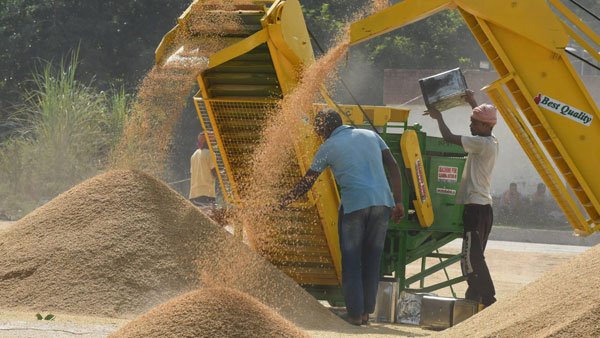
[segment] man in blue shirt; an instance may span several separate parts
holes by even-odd
[[[390,217],[397,223],[404,217],[404,211],[400,171],[396,162],[385,142],[374,132],[343,125],[341,117],[335,110],[327,108],[318,112],[315,118],[314,131],[325,140],[314,157],[310,168],[305,175],[280,202],[280,207],[284,207],[309,191],[325,167],[330,167],[340,188],[341,198],[338,226],[342,264],[342,287],[348,314],[348,322],[355,325],[360,325],[367,322],[369,313],[374,312],[379,278],[380,261]],[[394,194],[392,195],[385,173],[384,166],[389,173]]]

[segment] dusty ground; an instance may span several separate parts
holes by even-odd
[[[494,241],[490,241],[486,253],[487,261],[495,283],[498,299],[503,298],[535,279],[545,272],[587,249],[587,247]],[[56,317],[53,321],[37,321],[35,312],[16,312],[8,310],[0,310],[0,337],[70,337],[74,336],[83,337],[105,337],[127,323],[130,319],[122,319],[78,316],[55,313]],[[326,331],[308,331],[313,337],[344,337],[358,335],[366,337],[386,337],[392,335],[408,337],[427,337],[434,333],[413,326],[392,324],[374,323],[367,327],[359,327],[351,329],[333,328]],[[455,241],[447,246],[443,251],[455,253],[459,251],[460,241]],[[460,267],[456,265],[448,269],[448,275],[452,278],[460,275]],[[426,282],[426,285],[433,284],[444,279],[443,273],[439,273]],[[465,288],[464,282],[454,288],[457,296],[462,298]],[[415,262],[409,266],[409,271],[417,272],[420,267],[420,262]],[[10,226],[11,222],[0,222],[0,234]],[[442,296],[451,296],[451,291],[447,289],[436,293]]]

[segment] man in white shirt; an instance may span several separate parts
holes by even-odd
[[[497,157],[499,149],[497,138],[492,135],[492,130],[497,121],[497,111],[494,106],[487,104],[477,105],[473,97],[473,91],[467,91],[467,100],[473,109],[471,117],[470,131],[473,136],[454,135],[446,125],[440,112],[434,109],[429,109],[426,113],[438,122],[438,126],[445,141],[462,146],[468,154],[457,197],[457,203],[465,205],[463,216],[464,231],[461,264],[463,275],[467,278],[468,288],[464,298],[480,302],[485,308],[495,302],[495,289],[484,256],[484,252],[493,221],[492,202],[490,191],[492,173]]]
[[[208,144],[206,137],[204,133],[200,133],[198,136],[198,148],[192,156],[191,159],[191,166],[190,170],[191,174],[190,185],[190,191],[189,198],[191,202],[198,206],[206,206],[215,204],[215,184],[217,175],[216,170]]]

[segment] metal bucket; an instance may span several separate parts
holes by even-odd
[[[442,330],[455,325],[477,313],[479,309],[479,304],[476,302],[464,299],[459,299],[426,295],[422,298],[421,305],[420,321],[419,324],[422,328],[436,330]]]
[[[399,283],[395,279],[391,278],[390,279],[384,278],[379,283],[375,310],[371,318],[376,322],[395,323],[396,304],[398,293]]]
[[[422,300],[424,296],[433,296],[433,294],[425,293],[413,293],[402,291],[400,294],[399,299],[397,305],[396,318],[396,322],[399,323],[411,325],[420,325],[421,307]]]
[[[420,321],[419,325],[423,328],[435,330],[442,330],[452,326],[453,312],[455,299],[453,298],[433,296],[425,296],[422,300],[421,306]]]
[[[465,98],[467,87],[466,81],[459,67],[451,70],[418,80],[419,82],[424,100],[427,108],[434,108],[439,111],[443,111],[466,103]]]

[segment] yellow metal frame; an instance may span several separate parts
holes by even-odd
[[[319,215],[332,257],[338,280],[341,284],[341,254],[339,244],[339,240],[337,212],[340,203],[339,194],[333,174],[328,167],[318,178],[308,195],[310,202],[316,206]],[[298,126],[303,129],[301,140],[294,144],[298,162],[303,173],[307,172],[310,167],[313,158],[322,142],[322,140],[312,132],[312,126]]]
[[[194,0],[183,13],[177,18],[178,24],[166,34],[164,35],[155,52],[155,63],[159,65],[165,62],[166,58],[171,55],[167,54],[171,49],[176,41],[177,37],[182,35],[182,32],[188,31],[188,23],[190,19],[191,12],[193,7],[196,6],[205,1],[206,0]],[[275,0],[250,0],[253,4],[258,5],[272,4]],[[191,35],[190,33],[185,35]]]
[[[194,102],[196,106],[199,119],[201,121],[203,130],[206,132],[207,128],[203,120],[199,106],[199,100],[202,100],[205,105],[206,110],[210,120],[211,126],[216,126],[216,120],[211,105],[206,102],[203,98],[207,98],[209,97],[205,82],[201,75],[196,78],[199,85],[201,95],[196,94],[194,98]],[[231,173],[232,173],[226,154],[222,154],[222,158],[225,168],[231,187],[234,196],[238,195],[237,187]],[[233,200],[225,193],[226,189],[223,183],[222,173],[218,170],[217,171],[219,181],[223,192],[224,198],[228,203],[233,203]],[[213,132],[219,149],[224,149],[224,145],[219,131],[213,127]],[[217,163],[215,153],[209,141],[209,145],[214,163]]]
[[[585,234],[593,231],[589,226],[576,204],[573,198],[571,198],[565,186],[559,178],[554,168],[548,160],[546,156],[534,137],[529,130],[525,128],[526,124],[507,95],[503,87],[511,78],[506,78],[498,80],[484,88],[496,106],[523,149],[540,175],[544,183],[555,197],[558,204],[565,213],[566,217],[577,233]]]
[[[244,54],[248,52],[258,46],[264,43],[268,40],[268,32],[263,29],[247,38],[216,53],[211,55],[209,58],[209,67],[213,68],[232,59],[236,57]]]
[[[400,123],[407,122],[410,111],[409,109],[397,108],[382,106],[363,105],[360,107],[356,105],[340,105],[334,106],[322,104],[314,104],[313,107],[315,112],[322,109],[330,107],[337,110],[339,106],[342,110],[341,114],[344,124],[349,124],[360,125],[367,124],[363,112],[364,111],[369,119],[372,121],[374,126],[386,126],[388,122],[393,122]]]
[[[312,189],[308,194],[309,203],[295,203],[291,206],[305,208],[316,207],[318,211],[333,263],[339,283],[341,283],[341,257],[337,224],[337,208],[339,204],[339,195],[332,172],[328,168],[320,175]],[[203,99],[197,96],[195,100],[196,106],[200,101],[204,103],[212,126],[216,141],[221,151],[221,156],[235,199],[227,199],[228,203],[236,204],[245,203],[265,204],[269,201],[250,201],[244,200],[240,197],[231,165],[226,151],[226,147],[218,126],[218,122],[212,105],[217,102],[238,103],[242,104],[253,103],[276,103],[276,101],[256,100],[235,100]],[[316,152],[321,142],[319,138],[311,131],[310,127],[305,127],[301,139],[294,144],[295,151],[298,163],[303,172],[307,171]],[[199,81],[202,91],[207,92],[201,76],[199,76]],[[225,186],[219,172],[219,180],[224,192]],[[211,146],[212,157],[216,164],[216,157]],[[197,106],[199,117],[202,122],[198,105]],[[203,129],[207,130],[206,126],[202,123]]]
[[[558,10],[573,24],[585,35],[594,43],[598,46],[600,46],[600,37],[586,25],[558,0],[548,0],[548,2],[554,6]],[[600,54],[590,45],[565,23],[561,22],[565,30],[579,45],[584,47],[589,53],[593,57],[600,63]]]
[[[574,101],[581,102],[581,106],[588,106],[590,111],[598,118],[597,108],[562,50],[558,53],[548,51],[547,59],[534,60],[525,64],[523,60],[539,54],[544,50],[541,46],[529,43],[526,50],[521,51],[527,56],[512,51],[514,55],[509,55],[505,49],[508,43],[518,43],[513,35],[502,37],[502,42],[497,39],[498,34],[507,34],[499,27],[492,27],[485,21],[469,14],[461,9],[461,13],[469,25],[479,43],[485,46],[484,51],[500,75],[505,79],[504,83],[523,112],[526,119],[531,126],[532,132],[536,134],[550,155],[552,160],[575,193],[578,199],[592,219],[583,222],[577,213],[573,214],[573,207],[576,203],[569,193],[560,189],[550,189],[557,201],[562,200],[569,201],[559,204],[569,219],[577,234],[586,236],[598,228],[592,223],[600,223],[597,210],[600,210],[600,205],[591,190],[588,182],[599,181],[595,184],[596,190],[600,189],[600,182],[597,175],[588,175],[583,179],[580,169],[591,170],[595,164],[590,163],[591,158],[587,157],[576,160],[572,156],[581,157],[583,153],[572,144],[578,140],[573,135],[582,135],[599,140],[590,147],[600,146],[600,130],[597,122],[588,132],[577,125],[562,120],[555,114],[541,108],[532,100],[538,92],[531,93],[528,87],[548,88],[544,94],[558,97],[570,95]],[[538,69],[542,63],[555,73],[541,72],[542,77],[530,78],[527,85],[521,76],[533,76],[527,68]],[[547,174],[540,166],[536,168],[542,177]],[[543,79],[554,75],[555,80]],[[522,63],[515,67],[514,62]],[[521,134],[514,134],[518,139]]]
[[[314,58],[312,48],[298,0],[276,0],[270,7],[261,20],[262,30],[210,56],[209,69],[214,68],[245,53],[266,42],[268,46],[280,87],[284,95],[290,93],[297,84],[299,72],[303,67],[314,62]],[[337,211],[339,204],[339,196],[332,173],[328,169],[320,175],[308,197],[309,203],[294,203],[295,207],[308,208],[317,207],[337,278],[337,284],[341,283],[341,258],[337,228]],[[221,159],[234,196],[226,201],[230,203],[240,203],[239,188],[234,176],[229,156],[225,150],[226,146],[220,131],[214,106],[220,100],[211,97],[202,74],[198,78],[200,90],[195,100],[197,107],[199,103],[204,103],[215,137],[216,142],[221,152]],[[300,139],[294,145],[300,170],[305,171],[309,168],[312,157],[317,151],[321,141],[309,128],[305,128]],[[228,99],[219,102],[259,103],[275,103],[273,100]],[[311,283],[311,279],[298,277],[300,283]],[[220,183],[225,192],[222,176],[219,176]],[[244,203],[265,203],[260,201],[244,201]],[[161,44],[159,50],[163,51],[167,48]],[[162,52],[157,57],[157,62],[163,57]],[[179,24],[184,26],[185,18]],[[212,147],[213,159],[216,159]]]
[[[226,189],[222,175],[222,174],[218,169],[217,172],[218,178],[223,192],[224,198],[227,203],[236,203],[235,196],[239,196],[238,190],[233,177],[231,167],[229,163],[227,155],[225,153],[221,153],[222,159],[225,169],[225,173],[228,177],[234,197],[234,200],[226,193]],[[194,101],[201,124],[204,132],[208,131],[207,127],[204,122],[200,112],[201,111],[199,106],[200,102],[204,105],[210,120],[211,126],[216,126],[216,120],[210,102],[197,95],[195,96]],[[219,149],[225,149],[221,135],[219,131],[213,127],[212,133],[213,132]],[[214,163],[217,163],[216,155],[211,143],[209,141],[209,146]]]
[[[564,50],[570,36],[600,61],[590,44],[555,16],[544,0],[453,0],[405,0],[351,25],[351,43],[354,44],[422,19],[442,10],[458,9],[489,59],[500,76],[499,80],[488,86],[486,90],[572,224],[577,233],[586,235],[597,229],[596,225],[600,223],[600,175],[596,174],[600,159],[584,155],[580,148],[600,154],[600,113],[567,59]],[[260,21],[263,29],[246,38],[234,37],[227,38],[228,47],[210,56],[209,69],[217,67],[266,43],[282,94],[287,95],[297,86],[300,69],[314,62],[313,51],[298,0],[278,0],[274,1],[254,1],[254,3],[272,3]],[[327,169],[320,176],[308,196],[308,203],[295,203],[296,207],[317,209],[321,224],[327,247],[322,240],[320,250],[329,250],[330,257],[319,257],[323,262],[331,260],[326,285],[338,285],[341,281],[341,259],[337,226],[337,212],[339,197],[333,174]],[[197,78],[201,90],[194,100],[204,131],[209,129],[201,115],[200,105],[204,103],[225,172],[218,171],[220,183],[225,193],[225,178],[229,183],[232,195],[225,194],[228,203],[240,203],[239,189],[231,163],[235,163],[226,150],[227,145],[220,130],[217,111],[220,104],[273,105],[275,100],[218,99],[210,96],[202,74]],[[413,202],[421,225],[427,227],[433,223],[433,212],[424,170],[415,131],[405,131],[401,140],[404,161],[411,170],[418,198]],[[566,102],[593,115],[595,119],[588,129],[563,120],[559,116],[536,105],[532,98],[540,92]],[[294,144],[297,162],[301,171],[305,172],[322,141],[310,129],[310,125],[300,123],[301,136]],[[198,5],[202,0],[197,0],[179,17],[177,26],[165,35],[156,51],[156,63],[161,64],[172,49],[176,39],[187,27],[192,6]],[[375,126],[383,126],[389,122],[407,122],[408,110],[385,107],[364,106],[363,108]],[[600,38],[563,7],[557,0],[547,0],[555,7],[595,44],[599,44]],[[304,276],[293,266],[284,266],[283,270],[301,283],[316,284],[318,268],[308,268]],[[343,106],[345,123],[364,124],[363,112],[357,106]],[[561,173],[591,219],[586,220],[577,203],[557,174]],[[323,88],[322,95],[331,108],[335,106]],[[217,162],[216,149],[209,143],[213,160]],[[247,203],[262,203],[262,201],[243,201]],[[333,275],[332,264],[335,270],[337,281]]]
[[[407,1],[405,0],[372,15],[351,25],[350,36],[351,44],[356,44],[367,40],[409,24],[416,22],[429,16],[446,9],[451,9],[455,7],[453,1],[444,0],[414,1]]]
[[[314,63],[314,54],[302,12],[301,6],[298,0],[276,0],[261,21],[264,28],[268,33],[268,37],[267,42],[271,56],[283,94],[285,95],[291,92],[297,86],[299,71],[305,66]]]
[[[511,94],[520,111],[516,110],[497,85],[490,85],[489,94],[502,109],[503,116],[544,180],[550,187],[551,191],[578,234],[586,235],[598,229],[600,224],[600,176],[596,173],[600,164],[600,157],[595,155],[600,153],[600,112],[564,53],[570,36],[599,61],[600,57],[590,44],[556,16],[544,0],[513,1],[497,0],[445,0],[405,0],[351,25],[351,44],[355,44],[419,20],[445,9],[457,8],[500,77],[507,92]],[[546,95],[592,115],[594,119],[589,126],[579,124],[537,105],[532,99],[539,93]],[[600,45],[600,38],[557,0],[547,0],[594,43]],[[563,177],[590,218],[586,221],[578,210],[576,202],[560,184],[558,179],[550,173],[551,161]],[[546,152],[537,144],[538,140]]]

